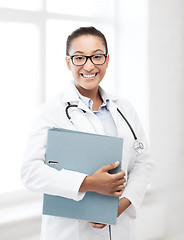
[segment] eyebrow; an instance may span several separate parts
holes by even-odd
[[[72,54],[78,54],[76,53],[80,54],[84,54],[84,52],[80,51],[76,51]],[[92,52],[95,53],[99,51],[103,52],[103,53],[105,52],[101,49],[97,49]]]
[[[93,52],[94,53],[95,53],[99,51],[103,52],[103,50],[102,49],[98,49]]]

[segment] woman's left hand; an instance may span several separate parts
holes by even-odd
[[[118,217],[130,206],[131,202],[126,198],[122,198],[121,200],[120,198],[118,212]],[[105,227],[107,224],[98,223],[94,222],[89,222],[89,223],[92,227],[101,229]]]
[[[105,224],[93,222],[89,222],[90,225],[95,228],[101,229],[105,227],[107,225]]]

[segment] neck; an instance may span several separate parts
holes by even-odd
[[[76,87],[80,93],[82,95],[89,98],[93,101],[93,107],[92,107],[94,111],[97,111],[102,103],[103,103],[103,101],[99,93],[99,91],[98,86],[96,89],[88,90],[85,89],[77,86]]]
[[[98,88],[90,90],[87,90],[83,88],[76,86],[76,87],[80,93],[82,95],[91,99],[93,102],[102,98],[100,96],[99,93]]]

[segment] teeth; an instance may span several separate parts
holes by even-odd
[[[83,74],[83,77],[87,78],[91,78],[95,77],[96,74],[88,75]]]

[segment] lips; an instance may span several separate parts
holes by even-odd
[[[98,73],[90,74],[85,74],[81,73],[81,76],[85,78],[95,78],[93,77],[97,76]]]

